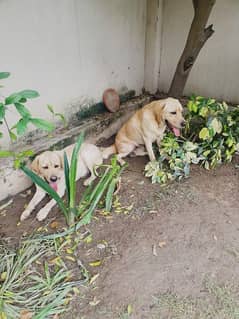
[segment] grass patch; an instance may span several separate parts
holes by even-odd
[[[229,285],[218,285],[208,281],[204,283],[205,297],[195,298],[187,297],[183,298],[171,293],[164,294],[158,297],[154,297],[155,302],[152,313],[152,319],[159,319],[165,318],[170,319],[239,319],[239,302],[238,295],[239,289]]]
[[[88,278],[85,274],[85,270],[83,266],[81,267],[80,280],[74,280],[74,273],[68,266],[66,257],[63,253],[63,246],[68,249],[66,244],[64,244],[64,240],[60,243],[53,240],[34,240],[20,243],[19,247],[15,248],[11,248],[6,242],[0,241],[0,256],[1,260],[0,269],[0,319],[14,319],[21,318],[36,319],[51,318],[51,316],[59,314],[65,311],[69,302],[75,294],[79,294],[78,286],[86,282]],[[77,261],[73,256],[70,261]]]

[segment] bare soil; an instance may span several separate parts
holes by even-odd
[[[147,159],[143,157],[127,158],[129,165],[123,174],[121,188],[118,194],[121,207],[117,206],[112,214],[103,216],[102,212],[96,212],[94,219],[87,229],[92,233],[92,242],[81,244],[80,251],[81,260],[88,269],[92,276],[99,274],[98,278],[88,286],[81,289],[81,296],[74,301],[70,311],[63,318],[99,319],[108,318],[112,319],[123,318],[145,319],[152,318],[185,318],[183,317],[174,317],[168,313],[160,316],[152,316],[155,312],[153,297],[169,292],[180,296],[201,297],[205,296],[204,282],[209,279],[217,284],[232,283],[238,283],[239,271],[239,170],[235,168],[235,164],[239,162],[239,157],[233,163],[221,166],[212,171],[207,171],[199,167],[193,167],[190,178],[179,182],[175,182],[163,188],[158,185],[152,185],[149,179],[143,177],[143,170]],[[24,206],[30,199],[33,193],[33,188],[30,196],[24,197],[20,195],[14,197],[13,203],[0,213],[0,237],[14,237],[16,241],[24,234],[30,233],[35,229],[56,219],[61,225],[65,224],[57,208],[53,209],[45,223],[36,222],[35,213],[25,222],[17,226],[18,220]],[[89,266],[90,262],[101,260],[100,266]]]

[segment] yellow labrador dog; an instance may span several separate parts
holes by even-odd
[[[121,159],[133,152],[137,155],[143,155],[148,154],[150,161],[156,160],[153,150],[152,143],[156,142],[158,146],[163,137],[166,127],[173,131],[176,136],[180,136],[180,129],[186,124],[182,114],[183,108],[179,100],[172,98],[168,98],[152,102],[136,112],[122,127],[116,135],[115,144],[107,148],[103,152],[103,157],[106,158],[111,154],[118,153],[117,158],[120,163],[124,165],[124,160]],[[147,151],[145,153],[145,146]]]
[[[74,145],[71,145],[60,151],[47,151],[39,155],[35,158],[31,164],[31,168],[34,172],[47,181],[52,188],[57,192],[60,197],[64,195],[66,187],[65,186],[64,170],[63,165],[64,161],[63,160],[64,152],[66,152],[69,163],[70,163],[71,158],[74,147]],[[85,186],[89,185],[96,177],[94,173],[94,166],[102,164],[103,161],[102,154],[98,147],[92,144],[83,143],[80,149],[78,159],[77,173],[76,180],[86,176],[90,172],[90,177],[83,182]],[[22,221],[26,219],[32,212],[35,208],[38,203],[45,197],[46,193],[43,189],[36,185],[36,192],[32,199],[25,210],[21,215],[20,220]],[[46,218],[51,209],[55,206],[56,202],[52,199],[39,211],[36,218],[40,221]]]

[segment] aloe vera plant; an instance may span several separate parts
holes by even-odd
[[[65,218],[68,225],[73,227],[72,230],[76,229],[82,225],[90,222],[93,213],[101,199],[105,197],[105,207],[108,211],[111,209],[113,193],[121,173],[124,168],[119,165],[115,157],[111,158],[111,163],[107,165],[100,165],[99,170],[103,171],[99,176],[99,181],[95,186],[89,185],[83,194],[79,203],[76,203],[76,186],[77,164],[79,151],[84,139],[83,133],[81,133],[77,141],[72,154],[70,166],[66,154],[64,154],[64,171],[66,188],[67,202],[65,203],[61,197],[51,188],[47,182],[26,167],[22,167],[22,169],[32,180],[35,183],[51,196],[57,203]]]

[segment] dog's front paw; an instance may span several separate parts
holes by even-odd
[[[47,216],[49,212],[43,209],[41,209],[38,213],[36,217],[38,221],[40,221],[44,220]]]
[[[24,221],[26,219],[30,216],[30,212],[27,210],[26,210],[21,214],[20,219],[20,221]]]
[[[91,177],[87,179],[83,182],[84,187],[85,186],[89,186],[95,178],[96,177]]]

